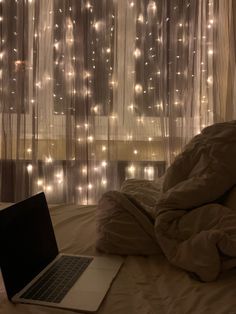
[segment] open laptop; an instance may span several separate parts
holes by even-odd
[[[97,311],[111,284],[122,264],[123,260],[120,256],[83,256],[60,254],[57,245],[46,199],[44,193],[42,192],[2,210],[0,210],[0,267],[8,298],[14,302],[37,304],[81,311],[93,312]]]

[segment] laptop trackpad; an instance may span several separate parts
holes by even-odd
[[[78,281],[71,289],[62,301],[61,305],[64,306],[73,304],[77,309],[82,308],[82,309],[86,308],[89,311],[96,311],[103,299],[111,284],[112,278],[113,280],[116,274],[113,269],[104,269],[98,268],[100,269],[89,267],[86,272],[82,275]]]

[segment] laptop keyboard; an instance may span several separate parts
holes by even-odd
[[[44,274],[44,275],[37,280],[29,289],[20,296],[20,298],[36,300],[43,301],[47,302],[60,303],[66,294],[73,285],[88,266],[93,259],[88,257],[68,256],[61,256]]]

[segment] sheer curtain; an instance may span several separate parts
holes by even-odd
[[[163,174],[166,168],[189,140],[204,127],[218,121],[226,121],[235,118],[235,6],[234,1],[210,0],[103,0],[99,1],[91,0],[82,1],[72,0],[1,0],[0,5],[1,50],[0,55],[1,104],[0,135],[1,139],[0,164],[1,173],[0,194],[1,201],[16,201],[40,191],[45,191],[49,203],[70,202],[82,204],[96,203],[103,192],[112,189],[118,189],[125,178],[144,178],[152,181]]]

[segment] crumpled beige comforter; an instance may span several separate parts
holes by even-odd
[[[236,266],[236,208],[230,208],[225,205],[223,196],[236,184],[236,121],[216,124],[206,128],[198,135],[194,137],[186,147],[183,153],[178,156],[172,165],[168,169],[160,189],[160,183],[144,183],[143,189],[136,184],[133,191],[130,187],[130,181],[124,185],[120,192],[108,192],[102,197],[98,207],[98,234],[97,247],[107,252],[125,254],[151,254],[160,253],[160,249],[172,264],[195,274],[203,281],[211,281],[217,278],[220,272]],[[138,234],[139,241],[134,227],[138,225],[142,232]],[[127,216],[121,223],[119,212]],[[125,222],[134,224],[124,230]],[[128,240],[129,246],[121,250],[126,244]],[[148,202],[148,190],[151,198]],[[147,218],[140,219],[142,215]],[[139,190],[144,192],[139,194]],[[142,244],[141,239],[145,239]],[[129,234],[127,238],[127,229]]]

